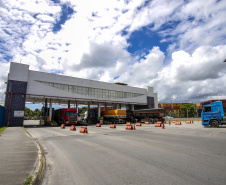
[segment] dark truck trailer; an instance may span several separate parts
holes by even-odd
[[[165,117],[165,110],[161,108],[154,109],[154,108],[152,109],[143,109],[135,110],[130,112],[130,116],[131,116],[141,122],[149,121],[150,123],[154,123],[158,121],[164,122],[165,121],[163,117]]]
[[[77,109],[69,108],[64,108],[62,109],[58,109],[54,111],[54,120],[56,121],[58,125],[63,124],[68,125],[77,124]]]

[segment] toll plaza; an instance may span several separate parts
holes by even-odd
[[[72,106],[78,109],[79,105],[87,105],[89,111],[91,106],[97,106],[97,116],[100,117],[101,111],[101,107],[106,107],[110,106],[115,107],[118,109],[129,109],[133,110],[137,108],[158,108],[158,97],[156,92],[154,94],[153,87],[141,88],[128,86],[127,84],[121,83],[110,83],[67,76],[42,72],[38,71],[29,70],[29,65],[11,62],[8,76],[5,100],[5,107],[4,126],[23,126],[25,103],[27,102],[38,103],[42,103],[44,106],[45,115],[49,117],[50,122],[52,118],[52,108],[53,104],[67,104],[69,109]]]

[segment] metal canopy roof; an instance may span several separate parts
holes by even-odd
[[[114,105],[115,104],[136,104],[138,103],[125,102],[113,101],[105,100],[87,99],[74,99],[67,97],[59,97],[51,96],[33,95],[28,95],[30,94],[26,95],[26,102],[37,103],[45,103],[45,99],[49,100],[47,102],[49,103],[50,98],[51,99],[53,104],[68,104],[69,99],[70,100],[70,104],[76,104],[76,100],[78,103],[78,104],[87,105],[89,103],[91,105],[98,105],[98,102],[99,104],[104,106],[105,104],[105,103]]]

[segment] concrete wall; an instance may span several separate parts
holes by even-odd
[[[4,126],[23,126],[23,117],[15,117],[15,114],[14,116],[15,111],[24,111],[25,109],[26,94],[27,86],[28,79],[29,65],[22,64],[16,63],[11,63],[10,65],[10,69],[8,77],[6,93],[5,100],[5,111],[4,122]]]
[[[7,85],[7,91],[5,99],[5,111],[4,126],[23,126],[23,117],[15,117],[14,115],[15,111],[24,111],[25,109],[25,104],[26,98],[25,93],[26,95],[27,82],[24,82],[12,80],[8,80]]]
[[[9,80],[13,80],[18,81],[28,82],[28,75],[29,69],[29,65],[22,64],[18,63],[13,63],[13,61],[10,65],[10,71],[8,77]]]
[[[147,87],[147,96],[154,97],[154,108],[158,108],[158,97],[157,93],[154,93],[154,88],[152,87]]]

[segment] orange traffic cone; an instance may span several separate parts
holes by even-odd
[[[75,131],[76,131],[76,129],[75,125],[71,125],[71,126],[70,130]]]
[[[136,130],[135,125],[135,123],[132,129],[132,130]]]
[[[84,132],[84,133],[88,134],[87,125],[86,128]]]
[[[171,124],[169,120],[169,126]]]
[[[65,129],[65,125],[63,124],[61,124],[61,129]]]

